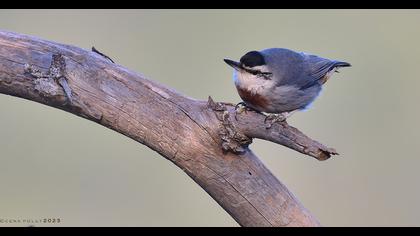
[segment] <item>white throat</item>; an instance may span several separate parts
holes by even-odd
[[[274,84],[273,80],[267,79],[265,78],[260,76],[254,75],[243,70],[236,71],[235,69],[234,73],[233,78],[235,85],[236,86],[249,91],[253,94],[261,94],[267,89],[271,88]],[[265,66],[258,66],[251,69],[257,69],[263,72],[268,72],[268,71]]]

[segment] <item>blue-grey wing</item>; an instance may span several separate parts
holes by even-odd
[[[305,64],[306,54],[299,53],[289,49],[281,48],[270,48],[261,51],[265,58],[267,65],[269,65],[271,70],[274,74],[276,81],[276,86],[290,86],[299,87],[304,85],[310,82],[310,78],[306,78],[304,68]]]
[[[350,66],[350,63],[340,61],[327,59],[314,55],[304,53],[300,53],[304,56],[304,67],[303,65],[304,73],[302,76],[306,77],[306,83],[301,85],[301,89],[305,89],[312,86],[316,84],[327,75],[327,73],[336,68],[341,67]]]
[[[350,66],[349,63],[333,60],[331,60],[302,52],[296,52],[292,50],[283,48],[269,48],[261,51],[265,58],[266,62],[270,67],[277,79],[276,84],[278,86],[293,86],[303,90],[319,83],[327,73],[336,67],[345,66]]]

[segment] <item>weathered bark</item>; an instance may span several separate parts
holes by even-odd
[[[319,226],[319,222],[310,214],[288,190],[260,161],[247,146],[255,137],[278,143],[321,160],[325,160],[336,152],[309,138],[286,123],[275,123],[270,129],[266,129],[263,115],[250,111],[237,114],[236,118],[233,104],[208,101],[200,101],[189,98],[110,61],[97,53],[74,47],[15,33],[0,31],[0,93],[20,97],[58,108],[101,124],[146,145],[174,163],[184,171],[208,193],[242,226]]]

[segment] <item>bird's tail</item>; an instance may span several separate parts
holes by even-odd
[[[333,66],[334,67],[351,67],[351,64],[347,62],[339,61],[334,61]]]
[[[330,70],[332,70],[337,73],[339,73],[338,69],[342,67],[351,67],[351,64],[347,62],[338,61],[334,61]]]

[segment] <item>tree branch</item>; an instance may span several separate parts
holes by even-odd
[[[15,33],[0,31],[0,93],[16,96],[58,108],[101,124],[146,145],[177,165],[208,193],[242,226],[319,226],[319,222],[310,214],[288,190],[260,161],[248,147],[253,138],[265,139],[285,146],[323,161],[337,152],[309,138],[299,131],[285,123],[276,123],[269,130],[264,125],[264,116],[251,111],[235,114],[234,105],[226,103],[216,103],[210,97],[208,102],[192,99],[114,63],[97,53],[70,46]]]

